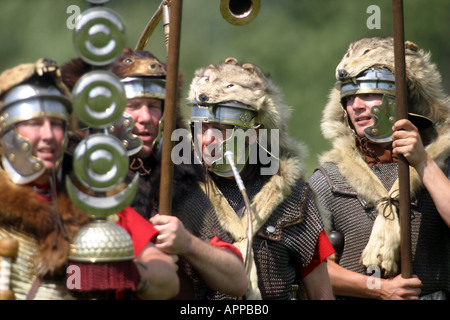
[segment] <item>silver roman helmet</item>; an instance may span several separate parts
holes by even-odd
[[[164,78],[148,76],[131,76],[120,79],[124,87],[127,99],[146,98],[155,98],[163,101],[163,109],[164,107],[164,102],[166,95],[166,89],[165,91],[166,81]],[[136,154],[142,146],[142,141],[137,137],[131,134],[132,126],[128,129],[128,135],[132,135],[134,138],[123,139],[128,142],[127,148],[129,155]],[[163,122],[163,115],[158,124],[158,133],[153,142],[153,152],[157,152],[158,147],[162,136]],[[123,117],[129,121],[133,121],[132,117],[124,112]],[[118,139],[121,139],[120,135]]]
[[[219,155],[210,165],[210,170],[218,176],[234,178],[231,166],[226,162],[225,153],[229,148],[233,152],[235,159],[236,166],[239,172],[244,168],[249,158],[250,148],[247,141],[248,133],[248,129],[255,129],[260,126],[254,122],[257,112],[254,108],[236,101],[221,102],[213,104],[201,104],[197,101],[192,103],[192,112],[190,120],[195,142],[197,130],[202,130],[202,123],[210,123],[222,125],[229,125],[233,127],[231,136],[227,136],[227,139],[222,142],[220,146]],[[245,143],[245,148],[241,148],[243,143]],[[197,153],[201,153],[196,146]]]
[[[164,112],[164,103],[166,96],[166,78],[167,70],[166,65],[150,52],[142,50],[134,51],[127,47],[123,49],[122,55],[111,64],[110,68],[114,74],[118,76],[124,88],[127,100],[142,98],[155,98],[163,101],[163,105],[162,115],[158,125],[158,133],[153,142],[152,152],[157,155],[162,135]],[[128,113],[124,112],[121,119],[111,127],[109,129],[111,133],[120,139],[125,146],[130,157],[141,150],[143,144],[140,138],[131,133],[135,124],[133,118]]]
[[[366,128],[364,132],[367,138],[372,141],[380,143],[392,141],[392,127],[396,120],[395,87],[395,76],[388,68],[382,67],[373,67],[361,72],[358,76],[349,78],[341,78],[339,82],[341,95],[341,103],[345,111],[347,97],[356,94],[383,94],[382,104],[371,107],[371,115],[374,120],[374,124]],[[432,125],[432,121],[426,117],[412,113],[408,113],[408,118],[420,129],[424,129]]]
[[[121,81],[124,86],[127,99],[140,98],[155,98],[163,100],[165,99],[166,93],[165,91],[166,83],[165,79],[161,78],[146,76],[134,76],[121,79]]]
[[[1,161],[4,168],[14,182],[18,184],[25,184],[33,181],[43,174],[45,170],[42,160],[32,155],[33,147],[28,139],[20,136],[16,130],[16,125],[23,121],[46,116],[63,120],[68,124],[72,107],[68,96],[68,92],[59,79],[59,70],[52,60],[41,59],[35,64],[22,65],[10,70],[5,71],[0,77],[0,86],[3,92],[0,98],[0,139],[2,147]],[[66,137],[61,146],[64,150],[67,139],[68,129],[66,128]],[[62,155],[55,167],[58,168],[62,159]],[[16,80],[11,81],[10,76]]]

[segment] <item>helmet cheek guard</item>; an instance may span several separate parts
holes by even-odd
[[[222,102],[215,104],[205,104],[201,105],[196,102],[192,103],[193,106],[191,118],[191,125],[195,130],[195,124],[212,123],[222,125],[229,125],[234,127],[232,129],[227,129],[227,134],[229,130],[232,131],[228,138],[223,140],[218,147],[218,154],[210,164],[210,171],[219,176],[234,178],[232,169],[225,156],[225,151],[232,151],[234,156],[234,161],[236,165],[238,172],[241,172],[249,160],[250,148],[248,141],[249,134],[256,134],[254,130],[259,126],[253,122],[257,114],[256,109],[235,101],[228,102]],[[202,158],[203,163],[206,160]]]
[[[2,142],[2,163],[5,170],[11,178],[14,183],[21,184],[26,184],[35,180],[44,173],[45,167],[42,160],[32,155],[33,146],[30,141],[17,134],[16,125],[24,121],[36,118],[45,117],[50,117],[63,120],[66,125],[65,136],[62,142],[61,150],[65,149],[68,139],[67,127],[69,120],[71,109],[71,102],[57,87],[48,83],[40,82],[32,80],[16,86],[7,91],[2,98],[2,104],[0,107],[0,135]],[[55,170],[56,172],[59,168],[64,152],[61,152],[61,157],[55,164]]]
[[[395,77],[389,69],[385,68],[378,68],[374,67],[364,71],[356,77],[341,79],[340,83],[341,87],[341,103],[345,112],[346,108],[346,97],[358,94],[383,94],[382,104],[371,107],[371,116],[375,122],[370,126],[364,129],[364,133],[367,138],[373,142],[378,143],[391,142],[393,132],[392,127],[396,120],[395,83]],[[408,119],[420,129],[424,129],[432,125],[432,121],[424,116],[408,113]]]
[[[127,99],[148,98],[154,98],[162,100],[164,106],[164,102],[166,94],[165,88],[166,82],[163,77],[148,76],[129,76],[121,79]],[[127,151],[129,156],[136,154],[142,149],[143,143],[141,139],[132,133],[134,122],[133,118],[129,114],[124,113],[119,121],[110,127],[110,132],[121,140]],[[162,136],[164,112],[164,107],[163,112],[158,124],[158,132],[153,142],[152,153],[157,154]]]
[[[2,156],[2,164],[5,170],[11,178],[14,183],[21,184],[25,184],[35,180],[42,175],[45,170],[45,167],[40,159],[31,155],[32,145],[28,140],[18,135],[15,129],[11,129],[3,135],[2,140],[4,150],[4,154]]]
[[[127,151],[127,154],[130,156],[135,154],[139,152],[143,145],[142,140],[137,136],[132,133],[132,130],[134,126],[134,120],[130,114],[123,112],[119,120],[108,128],[108,130],[112,135],[117,137],[120,140]]]
[[[380,105],[373,106],[371,109],[371,115],[374,120],[373,125],[369,126],[364,129],[364,133],[366,137],[370,140],[374,142],[381,143],[388,142],[392,141],[392,136],[393,132],[392,127],[396,120],[396,109],[395,98],[388,95],[384,95],[382,101]]]
[[[250,147],[246,141],[247,134],[244,130],[240,129],[230,129],[233,131],[231,137],[223,141],[220,145],[219,149],[219,153],[220,157],[215,161],[211,165],[210,170],[217,175],[223,177],[227,177],[234,178],[231,165],[228,162],[224,154],[228,151],[232,151],[234,158],[234,162],[239,173],[243,170],[249,159]],[[239,147],[245,144],[245,148],[241,148]]]

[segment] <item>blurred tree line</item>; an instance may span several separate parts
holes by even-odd
[[[220,0],[184,0],[183,5],[180,60],[180,70],[184,75],[183,102],[195,70],[208,64],[222,62],[226,57],[235,56],[239,61],[251,62],[259,66],[271,76],[284,93],[287,104],[291,106],[293,112],[289,125],[291,134],[308,145],[310,152],[305,161],[310,174],[317,163],[317,155],[329,148],[328,142],[324,140],[320,131],[321,112],[326,103],[328,93],[335,81],[334,71],[350,42],[366,36],[392,36],[392,1],[385,0],[261,0],[261,9],[255,20],[244,26],[235,26],[222,19],[219,8]],[[18,0],[14,1],[0,0],[0,71],[4,70],[21,63],[34,61],[41,57],[50,57],[62,64],[76,56],[72,42],[72,33],[67,24],[73,13],[66,9],[74,4],[83,11],[89,8],[89,3],[82,0],[44,0],[32,1]],[[446,90],[450,92],[450,43],[449,39],[450,23],[450,0],[404,0],[405,38],[432,52],[432,58],[442,73]],[[127,45],[134,48],[147,23],[160,4],[160,0],[112,0],[104,5],[119,13],[126,25]],[[161,23],[145,48],[163,60],[167,59]],[[375,4],[379,9],[379,29],[370,27],[374,12],[367,9]],[[189,114],[188,107],[182,102],[183,113]]]

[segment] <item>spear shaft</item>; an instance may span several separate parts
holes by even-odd
[[[173,175],[173,163],[171,159],[171,153],[173,145],[171,138],[172,133],[176,126],[176,122],[178,94],[179,47],[180,47],[181,24],[182,0],[172,0],[170,10],[170,29],[168,49],[166,88],[166,96],[164,109],[164,120],[161,163],[161,176],[159,202],[159,214],[171,215],[172,205]]]
[[[412,278],[411,239],[410,210],[410,191],[409,164],[403,155],[399,155],[398,160],[399,192],[399,214],[401,238],[400,251],[401,249],[401,273],[403,278]],[[407,98],[406,75],[404,28],[403,5],[403,0],[392,0],[393,18],[394,48],[395,70],[396,96],[396,115],[398,120],[407,118]]]

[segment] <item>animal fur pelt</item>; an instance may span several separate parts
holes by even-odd
[[[69,250],[69,242],[74,236],[81,226],[90,221],[90,217],[75,207],[67,194],[63,192],[58,196],[57,205],[58,215],[52,206],[53,202],[49,202],[39,199],[32,187],[28,186],[20,186],[11,182],[4,171],[0,169],[0,224],[2,227],[13,228],[18,231],[32,236],[38,241],[38,249],[35,254],[36,273],[40,276],[59,274],[64,274]],[[68,238],[64,237],[65,233],[58,226],[58,220],[60,218]]]
[[[111,72],[121,78],[133,76],[165,77],[167,72],[166,63],[161,61],[150,52],[142,50],[135,51],[127,47],[123,49],[122,55],[113,62],[105,67],[106,70]],[[72,90],[79,78],[90,71],[94,71],[93,67],[80,58],[76,58],[71,60],[61,66],[62,76],[63,80],[67,87]]]
[[[51,81],[55,83],[55,84],[62,93],[68,97],[71,96],[69,89],[62,83],[60,68],[54,60],[46,58],[41,58],[34,63],[25,63],[4,71],[0,76],[0,95],[11,89],[11,88],[28,80],[34,76],[41,77],[50,77]]]
[[[154,55],[151,52],[143,50],[133,50],[128,47],[123,49],[121,56],[110,64],[105,66],[105,70],[110,72],[116,75],[120,78],[131,77],[135,76],[165,78],[167,71],[167,67],[166,63],[160,60]],[[81,77],[90,72],[96,70],[90,65],[79,57],[68,61],[61,66],[61,72],[62,82],[72,91],[77,82]],[[178,128],[184,127],[181,114],[179,102],[177,100],[176,124]],[[183,78],[183,74],[181,71],[178,76],[178,96],[182,96]]]
[[[293,139],[287,134],[287,127],[290,117],[290,109],[285,103],[280,90],[272,81],[269,76],[263,73],[258,66],[248,63],[241,64],[234,58],[227,58],[224,62],[214,65],[209,65],[196,71],[190,86],[188,102],[200,101],[199,95],[208,97],[207,103],[214,103],[236,101],[252,107],[258,111],[255,123],[266,129],[279,129],[279,169],[277,173],[270,177],[261,190],[252,200],[251,205],[254,214],[252,222],[254,234],[260,229],[277,207],[281,203],[287,198],[298,179],[306,179],[306,172],[304,168],[303,157],[307,155],[306,145]],[[248,223],[247,210],[241,218],[239,218],[212,180],[208,179],[206,185],[201,185],[216,209],[220,222],[224,229],[232,235],[236,245],[245,258],[248,239]],[[249,268],[249,287],[246,295],[247,299],[261,299],[261,294],[258,288],[258,280],[256,266],[251,253]]]
[[[48,58],[41,58],[33,63],[25,63],[4,71],[0,76],[0,97],[9,90],[18,85],[34,79],[39,77],[39,81],[46,80],[53,85],[54,85],[66,96],[70,99],[71,97],[71,93],[68,87],[63,82],[61,76],[61,71],[56,61]],[[71,115],[69,119],[69,132],[77,131],[77,122],[75,116]],[[3,96],[0,100],[0,107],[3,103]]]
[[[364,265],[377,265],[382,267],[388,276],[398,272],[400,236],[398,218],[396,210],[384,218],[383,211],[387,204],[386,199],[398,196],[398,179],[391,190],[387,191],[365,162],[364,157],[356,147],[354,133],[349,126],[340,99],[340,82],[338,81],[330,93],[329,98],[322,115],[321,128],[324,136],[332,142],[333,149],[319,156],[320,163],[329,162],[337,163],[340,172],[347,180],[350,185],[368,202],[377,204],[378,214],[368,243],[362,254],[361,261]],[[443,170],[445,160],[450,154],[450,131],[448,115],[450,114],[450,99],[443,91],[440,73],[435,65],[430,60],[430,55],[408,40],[405,44],[407,87],[407,98],[409,111],[432,119],[438,135],[430,144],[426,146],[426,150],[439,166]],[[364,38],[350,44],[346,53],[336,68],[336,76],[337,80],[356,76],[366,69],[378,66],[386,67],[395,73],[393,42],[393,38]],[[423,186],[415,170],[410,170],[410,188],[412,198]],[[323,216],[326,224],[330,213],[325,213]]]
[[[297,157],[301,159],[306,156],[307,148],[303,143],[296,141],[289,136],[287,127],[291,117],[291,108],[286,105],[281,91],[274,83],[269,75],[263,73],[261,69],[255,65],[250,63],[239,63],[236,58],[230,57],[223,62],[215,65],[211,64],[195,71],[195,75],[191,83],[187,99],[191,103],[195,101],[201,101],[200,94],[207,98],[206,103],[211,104],[222,102],[237,101],[253,108],[257,110],[258,113],[255,119],[255,123],[261,125],[260,128],[271,130],[271,129],[279,129],[279,149],[280,153],[287,157]]]

